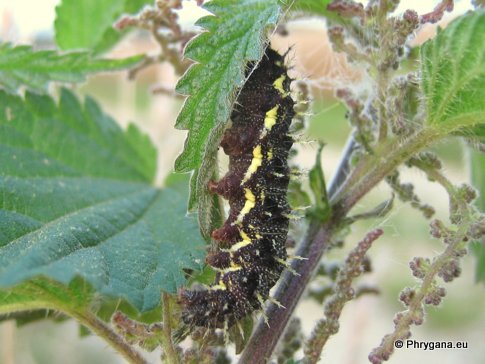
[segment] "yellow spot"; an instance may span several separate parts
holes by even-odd
[[[273,157],[273,150],[272,148],[267,152],[267,156],[268,160],[271,160]]]
[[[243,218],[246,214],[250,212],[250,211],[255,205],[255,197],[251,190],[247,188],[245,188],[245,197],[246,201],[244,206],[240,212],[237,219],[237,222],[241,222]]]
[[[231,247],[231,251],[235,252],[244,247],[251,244],[251,241],[244,241],[244,240],[242,241],[237,243],[232,246]]]
[[[242,239],[243,240],[231,246],[230,250],[231,252],[235,252],[242,248],[251,244],[252,242],[248,235],[243,231],[241,229],[240,234],[240,235]]]
[[[240,231],[240,235],[244,242],[245,241],[246,241],[250,243],[251,241],[248,235],[242,230]]]
[[[276,123],[277,114],[279,106],[280,105],[277,105],[271,109],[267,112],[266,113],[264,123],[265,129],[267,129],[269,131]]]
[[[227,287],[223,281],[224,280],[220,279],[217,285],[211,286],[210,289],[213,290],[226,290],[227,288]]]
[[[283,83],[286,78],[286,77],[284,74],[279,77],[279,78],[274,81],[273,85],[281,94],[285,95],[285,91],[283,87]]]
[[[236,264],[232,262],[231,263],[230,267],[226,268],[222,270],[219,271],[223,274],[225,274],[231,272],[237,271],[242,269],[242,266]],[[222,281],[221,279],[218,286],[220,286]],[[225,286],[223,283],[222,284]]]
[[[258,145],[254,148],[253,153],[253,158],[249,167],[242,181],[241,180],[241,185],[248,181],[249,179],[257,170],[262,164],[263,156],[261,152],[261,145]]]

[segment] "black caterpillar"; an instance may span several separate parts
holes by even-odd
[[[213,328],[229,327],[252,312],[262,309],[264,303],[269,297],[269,291],[276,283],[287,264],[287,254],[285,246],[288,230],[290,208],[286,197],[289,180],[288,154],[294,140],[289,136],[289,128],[294,116],[294,102],[290,95],[290,82],[283,56],[268,47],[259,64],[249,63],[246,74],[247,80],[240,92],[231,115],[232,125],[225,133],[221,142],[222,149],[229,157],[229,172],[218,182],[209,183],[209,190],[220,195],[229,201],[230,213],[222,227],[213,231],[212,236],[216,243],[206,258],[207,263],[217,271],[215,282],[205,290],[181,290],[179,299],[184,306],[182,318],[186,325]]]

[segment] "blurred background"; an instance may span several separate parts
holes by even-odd
[[[416,285],[407,263],[415,256],[433,257],[445,248],[440,241],[430,238],[428,224],[419,211],[397,201],[395,207],[387,218],[355,223],[344,248],[332,250],[325,260],[338,262],[370,230],[377,227],[384,228],[385,235],[375,242],[370,254],[373,270],[356,283],[379,287],[381,293],[365,295],[348,304],[343,311],[339,333],[331,338],[323,353],[322,362],[348,364],[367,363],[367,355],[393,327],[392,319],[395,313],[404,308],[397,299],[403,287]],[[273,36],[273,47],[283,51],[291,45],[290,59],[300,79],[308,80],[314,101],[305,138],[308,142],[297,145],[298,154],[295,161],[304,171],[312,166],[317,148],[316,140],[325,141],[322,162],[327,179],[332,177],[350,129],[345,117],[345,108],[333,96],[334,88],[351,85],[366,88],[369,84],[357,65],[349,64],[343,55],[334,53],[328,42],[323,22],[316,20],[299,20],[289,24],[287,37]],[[152,92],[157,86],[173,87],[177,78],[169,64],[152,65],[140,72],[134,81],[128,81],[126,72],[92,77],[84,85],[74,87],[80,95],[88,94],[96,99],[105,111],[112,116],[123,126],[133,122],[149,135],[160,151],[158,182],[171,171],[176,156],[180,153],[186,133],[172,128],[183,100]],[[447,295],[439,308],[428,307],[425,325],[412,328],[413,339],[421,341],[466,341],[469,349],[437,349],[433,351],[418,349],[400,349],[390,358],[392,363],[426,362],[430,364],[485,363],[485,347],[482,343],[485,336],[484,286],[474,282],[474,259],[469,256],[462,260],[463,273],[460,278],[446,285]],[[57,323],[47,320],[18,327],[12,320],[0,322],[0,364],[124,363],[103,341],[92,336],[80,338],[78,324],[72,320]],[[38,49],[54,48],[53,25],[57,0],[0,0],[0,41],[18,44],[32,44]],[[461,183],[469,181],[464,145],[457,139],[450,139],[435,146],[434,151],[444,160],[446,173],[453,182]],[[432,205],[437,211],[436,217],[447,221],[448,205],[447,196],[440,186],[430,183],[419,171],[403,169],[402,182],[413,182],[422,201]],[[147,32],[137,31],[132,33],[110,53],[109,57],[124,57],[140,53],[157,54],[159,48]],[[313,300],[306,300],[298,307],[297,316],[302,317],[304,333],[309,334],[314,324],[323,314],[323,308]],[[356,212],[369,210],[390,197],[390,189],[382,183],[356,207]],[[186,1],[180,15],[183,25],[189,27],[205,12],[195,6],[195,1]],[[401,1],[398,13],[410,8],[422,13],[431,11],[438,2],[427,0]],[[456,1],[454,12],[443,19],[442,25],[471,7],[469,1]],[[413,44],[420,44],[435,33],[435,26],[425,26],[416,36]],[[155,351],[150,358],[156,364],[159,353]]]

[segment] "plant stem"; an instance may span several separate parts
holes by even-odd
[[[376,148],[374,155],[368,156],[359,163],[351,174],[331,199],[332,204],[339,205],[345,211],[349,211],[359,199],[402,163],[418,152],[445,135],[443,133],[432,128],[426,128],[414,135],[400,142],[394,139],[388,139],[385,144]]]
[[[142,364],[147,363],[141,354],[132,346],[125,341],[123,337],[119,335],[107,324],[90,311],[87,304],[82,301],[88,297],[91,292],[84,287],[82,288],[76,285],[80,283],[72,282],[73,287],[66,287],[57,282],[42,278],[35,278],[14,287],[11,292],[11,299],[12,303],[0,306],[0,313],[30,311],[39,309],[52,310],[60,312],[76,319],[109,344],[129,362],[135,364]]]
[[[342,154],[342,158],[340,159],[340,163],[337,168],[337,172],[334,176],[328,189],[328,195],[331,196],[335,194],[339,186],[343,184],[347,177],[349,173],[350,165],[350,159],[352,154],[355,150],[357,146],[357,143],[355,139],[355,133],[352,133],[348,138],[344,147]]]
[[[387,13],[388,5],[386,0],[380,0],[379,3],[377,15],[377,21],[378,33],[380,40],[385,44],[380,44],[378,51],[374,60],[374,65],[376,73],[376,82],[377,96],[375,101],[378,102],[376,106],[378,113],[379,130],[378,137],[378,141],[381,142],[386,139],[388,132],[388,122],[386,106],[387,91],[389,83],[389,66],[382,63],[382,61],[386,59],[390,48],[388,42],[390,38],[387,33],[388,33],[389,25],[387,17]]]
[[[164,292],[162,293],[163,311],[163,323],[162,344],[167,362],[170,364],[179,364],[179,358],[175,349],[173,345],[172,334],[171,321],[170,298],[168,294]]]
[[[269,319],[268,323],[260,319],[240,359],[239,364],[262,364],[268,362],[296,306],[319,264],[320,260],[340,226],[342,220],[348,212],[359,200],[385,177],[407,159],[444,135],[444,134],[430,128],[423,130],[411,138],[406,139],[399,144],[394,140],[387,140],[383,146],[377,149],[375,154],[361,161],[358,174],[351,174],[336,193],[329,196],[332,207],[332,213],[327,221],[311,221],[304,239],[298,247],[296,254],[308,259],[294,261],[291,267],[300,274],[295,276],[287,270],[281,279],[274,296],[285,308],[278,308],[275,304],[270,304],[266,311],[266,315]],[[336,191],[335,184],[339,182],[335,177],[329,186],[329,190]],[[346,163],[341,163],[339,168],[345,168]],[[338,171],[335,175],[339,176],[342,172]],[[351,155],[346,153],[347,158]]]
[[[268,324],[261,318],[256,328],[239,361],[240,364],[262,364],[268,362],[275,348],[277,343],[283,332],[299,299],[303,293],[315,269],[318,265],[324,252],[328,247],[332,237],[336,225],[334,221],[330,220],[322,226],[320,222],[314,220],[310,225],[306,237],[300,245],[296,254],[309,259],[307,260],[298,260],[293,263],[292,268],[299,272],[298,276],[286,270],[275,293],[275,298],[286,308],[280,308],[272,303],[265,312],[268,318]]]
[[[130,363],[135,364],[149,364],[138,351],[124,340],[122,337],[115,332],[103,321],[98,318],[91,312],[74,312],[70,310],[67,314],[75,318],[92,331],[107,342]]]
[[[445,264],[453,257],[459,246],[463,244],[467,232],[471,224],[462,224],[459,228],[453,241],[449,243],[445,250],[434,260],[424,278],[419,288],[416,292],[406,311],[404,311],[396,324],[394,331],[384,337],[379,347],[375,348],[369,357],[372,363],[379,363],[386,359],[394,350],[394,342],[399,339],[407,339],[410,327],[415,321],[415,317],[424,306],[423,302],[425,297],[430,291],[435,282],[436,277]]]
[[[353,280],[363,273],[362,265],[367,252],[371,247],[373,242],[383,234],[383,229],[375,229],[367,234],[348,255],[344,263],[337,276],[333,289],[333,294],[326,301],[324,308],[324,312],[325,318],[320,320],[315,327],[310,338],[306,343],[304,350],[305,357],[303,364],[314,364],[318,363],[323,348],[330,337],[338,332],[339,328],[339,320],[343,309],[346,303],[355,298],[355,290],[352,289]]]

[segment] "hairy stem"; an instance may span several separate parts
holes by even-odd
[[[339,272],[334,287],[332,296],[327,299],[324,309],[325,318],[319,321],[315,327],[311,337],[307,342],[304,350],[305,356],[303,364],[317,364],[324,346],[330,337],[338,332],[339,328],[339,320],[343,309],[346,303],[355,298],[356,294],[352,286],[353,280],[363,273],[363,265],[364,259],[373,242],[380,237],[384,232],[380,229],[376,229],[365,236],[349,254],[345,262],[345,264]]]
[[[170,301],[170,297],[166,292],[162,293],[163,309],[163,325],[162,344],[167,362],[167,363],[172,364],[179,364],[179,358],[173,344],[172,335],[171,318]]]
[[[370,353],[369,360],[375,364],[379,364],[388,359],[394,350],[394,344],[397,339],[404,340],[411,336],[410,325],[421,325],[424,319],[424,304],[438,305],[445,294],[444,289],[437,286],[436,279],[438,275],[447,283],[460,274],[458,259],[467,253],[465,247],[469,238],[468,236],[472,226],[480,217],[475,216],[475,210],[468,205],[473,197],[471,190],[468,194],[468,200],[463,196],[459,197],[460,191],[442,174],[434,167],[418,159],[411,160],[413,165],[423,170],[430,178],[443,186],[449,195],[451,204],[450,213],[450,220],[457,226],[457,230],[448,230],[448,233],[443,233],[443,228],[437,220],[431,225],[433,236],[442,238],[447,247],[441,254],[434,258],[429,267],[423,270],[417,257],[410,265],[413,274],[423,281],[416,290],[403,291],[400,298],[409,309],[397,314],[394,320],[395,326],[394,331],[383,338],[381,344]],[[452,217],[455,213],[460,217],[459,221]]]
[[[434,261],[430,266],[419,288],[416,292],[406,311],[400,316],[392,333],[385,336],[382,341],[379,347],[375,348],[370,355],[369,358],[372,363],[380,363],[384,360],[387,360],[394,349],[394,342],[399,339],[407,339],[410,334],[410,325],[416,324],[416,317],[419,317],[423,308],[423,303],[425,296],[429,293],[435,282],[436,277],[443,267],[454,255],[458,247],[462,244],[467,232],[469,228],[469,224],[462,224],[459,228],[453,241],[447,247]]]
[[[265,315],[270,318],[268,323],[260,319],[240,359],[239,364],[262,364],[268,362],[291,316],[307,285],[311,279],[324,253],[329,246],[343,219],[348,212],[358,201],[387,175],[410,157],[444,135],[432,129],[423,129],[421,132],[397,145],[396,140],[387,140],[382,147],[377,149],[375,154],[361,161],[362,166],[358,170],[364,172],[356,176],[352,173],[334,195],[329,195],[332,205],[332,213],[328,220],[323,222],[315,220],[311,221],[305,237],[299,246],[296,254],[308,259],[294,261],[292,266],[300,275],[293,275],[290,271],[285,272],[276,291],[274,298],[286,308],[279,308],[273,304],[269,305]],[[335,190],[335,178],[330,185],[329,190]],[[348,163],[341,163],[339,168],[343,168]],[[336,176],[341,175],[340,171],[337,171]]]
[[[103,321],[98,318],[93,314],[89,312],[82,312],[74,311],[71,309],[63,309],[57,306],[48,301],[40,301],[38,302],[33,302],[23,305],[15,305],[3,307],[0,313],[5,312],[5,313],[18,312],[27,310],[46,309],[50,309],[62,312],[78,320],[81,324],[85,326],[108,343],[130,363],[137,364],[143,364],[147,363],[141,354],[137,351],[120,336],[115,332]]]
[[[387,44],[388,34],[387,35],[388,28],[387,11],[388,5],[386,0],[380,0],[377,15],[377,20],[378,32],[381,42],[385,42],[385,44],[381,44],[376,55],[375,61],[376,77],[377,98],[376,99],[377,105],[379,126],[378,139],[381,142],[386,139],[388,132],[388,124],[386,105],[387,91],[389,83],[389,67],[380,63],[386,59],[386,52],[389,52],[389,44]]]
[[[91,312],[66,312],[71,316],[77,319],[81,323],[107,342],[130,363],[135,364],[149,364],[138,351],[124,340],[122,337],[115,332],[103,321],[98,318]]]
[[[347,211],[379,182],[401,164],[415,154],[431,144],[443,136],[443,133],[432,128],[428,128],[422,130],[418,133],[400,142],[394,139],[389,139],[384,145],[376,147],[374,155],[370,155],[361,160],[361,161],[340,188],[335,195],[331,196],[331,202],[340,206],[343,210]]]

